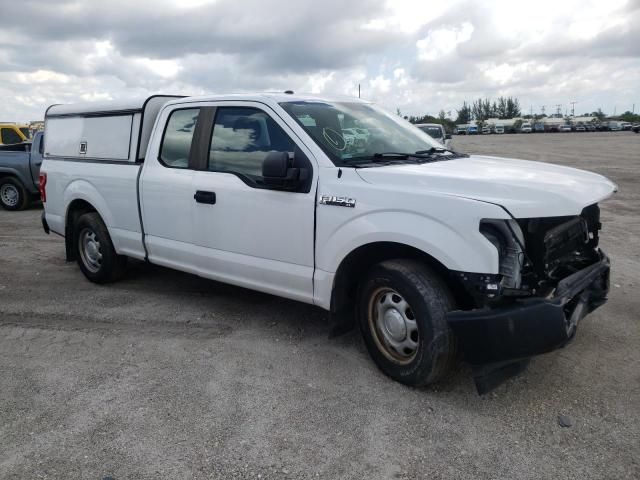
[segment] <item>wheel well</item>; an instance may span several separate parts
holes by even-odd
[[[357,248],[345,257],[338,268],[334,280],[331,301],[331,312],[340,316],[340,312],[349,311],[355,303],[357,288],[360,281],[371,267],[383,261],[398,258],[409,258],[421,262],[435,270],[452,292],[459,308],[471,308],[475,303],[464,287],[450,272],[443,264],[427,253],[414,247],[394,242],[375,242]]]
[[[14,173],[10,172],[0,172],[0,179],[8,178],[12,178],[22,184],[22,183],[20,180]]]
[[[98,212],[88,201],[77,199],[70,203],[67,210],[65,225],[65,239],[66,257],[67,261],[72,261],[76,259],[75,238],[74,228],[78,218],[85,213],[94,212]]]

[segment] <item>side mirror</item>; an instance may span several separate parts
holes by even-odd
[[[452,135],[450,133],[446,133],[445,136],[445,140],[449,140],[452,139]]]
[[[262,168],[262,176],[265,178],[286,178],[289,164],[289,156],[287,152],[282,152],[272,151],[274,152],[269,152],[263,161]]]
[[[262,176],[265,185],[273,188],[285,190],[295,190],[299,187],[304,175],[300,175],[304,169],[291,167],[291,163],[288,152],[279,152],[275,151],[268,153],[262,164]]]

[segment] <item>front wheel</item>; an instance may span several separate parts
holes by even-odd
[[[358,319],[367,348],[374,361],[383,372],[392,378],[407,385],[418,386],[430,384],[442,378],[451,370],[456,360],[456,343],[445,317],[446,313],[454,308],[454,300],[450,291],[433,270],[418,262],[406,259],[384,261],[373,267],[359,288]]]
[[[126,257],[117,254],[114,248],[107,229],[99,214],[92,212],[81,215],[75,224],[75,242],[77,250],[77,262],[84,275],[91,281],[95,283],[107,283],[120,279],[124,274],[126,266]]]

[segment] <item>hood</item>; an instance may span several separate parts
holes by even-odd
[[[585,207],[608,197],[618,189],[615,184],[601,175],[573,168],[546,163],[487,156],[473,155],[469,157],[423,164],[410,164],[357,169],[363,181],[377,185],[385,185],[400,191],[414,189],[445,195],[462,197],[501,205],[517,218],[576,215]]]

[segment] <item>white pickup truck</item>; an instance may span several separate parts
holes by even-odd
[[[76,260],[85,277],[94,282],[107,283],[123,276],[128,257],[316,305],[331,312],[332,333],[341,333],[358,323],[371,356],[385,374],[408,385],[425,385],[441,379],[462,357],[472,368],[478,391],[485,392],[524,367],[530,357],[562,347],[574,337],[579,320],[606,301],[610,261],[598,247],[600,224],[598,203],[616,191],[616,185],[600,175],[544,163],[455,153],[404,120],[365,101],[284,94],[233,95],[177,98],[157,96],[133,103],[53,105],[46,112],[46,138],[40,185],[44,205],[43,228],[65,237],[67,260]],[[355,149],[342,132],[357,127],[366,142]]]

